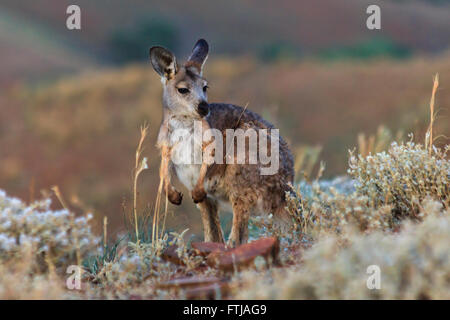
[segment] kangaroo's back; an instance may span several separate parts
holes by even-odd
[[[210,103],[210,112],[206,119],[211,128],[219,129],[224,135],[224,139],[226,142],[226,129],[241,129],[245,130],[250,129],[258,130],[263,129],[270,130],[275,129],[274,125],[260,116],[260,115],[243,107],[225,103]],[[292,183],[294,176],[294,164],[293,157],[288,145],[283,138],[279,135],[279,161],[280,165],[279,172],[288,183]]]

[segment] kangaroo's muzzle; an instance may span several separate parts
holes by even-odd
[[[207,102],[203,101],[199,103],[196,109],[198,113],[201,117],[205,117],[209,112],[209,104]]]

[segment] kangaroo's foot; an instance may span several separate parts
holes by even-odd
[[[192,198],[194,202],[195,203],[199,203],[203,201],[205,199],[207,195],[205,189],[200,187],[201,188],[196,187],[192,192]]]
[[[180,205],[182,202],[183,194],[175,190],[169,189],[168,194],[167,192],[168,199],[172,204],[176,205]]]

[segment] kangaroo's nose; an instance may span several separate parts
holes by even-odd
[[[207,102],[203,101],[199,103],[197,107],[197,111],[201,117],[203,117],[207,115],[209,111],[209,106]]]

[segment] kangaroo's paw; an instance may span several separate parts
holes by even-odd
[[[168,192],[168,199],[172,204],[176,205],[180,205],[182,202],[183,194],[175,190],[172,190]]]
[[[230,238],[226,243],[226,246],[229,248],[234,248],[238,246],[238,245],[235,240],[234,240]]]
[[[194,190],[192,192],[192,198],[194,202],[195,203],[199,203],[203,201],[206,197],[206,191],[202,188],[194,188]]]

